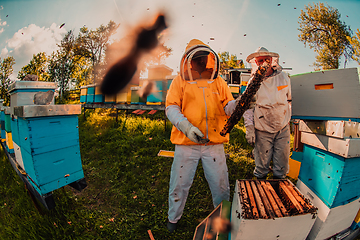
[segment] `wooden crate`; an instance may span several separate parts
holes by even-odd
[[[310,199],[313,205],[318,208],[318,214],[314,224],[310,231],[307,239],[316,240],[320,240],[327,239],[332,236],[338,233],[351,226],[355,217],[360,206],[360,199],[358,198],[351,201],[335,207],[329,208],[316,193],[311,190],[300,178],[297,183],[298,188],[306,197]]]
[[[250,239],[260,239],[264,240],[271,239],[294,239],[305,240],[315,220],[317,212],[316,208],[310,203],[290,181],[286,180],[261,180],[257,181],[249,180],[236,180],[235,189],[232,205],[231,216],[231,222],[233,229],[231,232],[231,240]]]

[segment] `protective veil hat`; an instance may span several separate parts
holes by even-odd
[[[259,48],[255,50],[255,52],[249,55],[246,59],[247,62],[250,62],[251,59],[262,56],[277,57],[279,57],[279,54],[274,52],[270,52],[264,47],[259,47]]]

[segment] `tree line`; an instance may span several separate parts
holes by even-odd
[[[110,38],[120,26],[111,20],[106,26],[102,25],[94,30],[85,27],[80,28],[79,34],[75,36],[72,30],[67,33],[58,45],[58,49],[48,56],[43,52],[34,55],[30,62],[19,71],[17,78],[23,80],[27,74],[37,75],[39,81],[46,81],[57,82],[59,87],[59,94],[62,98],[64,93],[73,88],[78,88],[83,85],[91,84],[102,77],[107,65],[112,62],[115,54],[108,51],[113,46],[120,45],[124,39],[114,43],[109,43]],[[360,32],[358,28],[354,36],[353,31],[340,19],[341,15],[337,9],[323,3],[316,3],[305,6],[301,12],[299,18],[299,32],[298,39],[307,46],[314,50],[316,60],[313,64],[314,70],[338,69],[340,66],[341,57],[344,56],[344,69],[348,61],[352,60],[357,61],[360,65]],[[0,98],[4,100],[5,105],[9,105],[9,98],[8,87],[11,83],[10,76],[13,72],[13,66],[16,60],[10,56],[0,60]],[[223,69],[233,67],[244,67],[243,63],[238,61],[235,55],[225,52],[219,52],[218,54],[221,60],[220,67],[220,73]],[[160,61],[170,55],[172,50],[162,44],[162,51],[158,52],[157,56],[147,60],[147,64],[144,64],[143,68],[152,63],[160,63]]]

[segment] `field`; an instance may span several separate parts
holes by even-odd
[[[0,239],[150,239],[147,231],[150,229],[155,239],[192,239],[196,227],[213,209],[211,194],[200,163],[177,231],[173,234],[169,234],[166,227],[168,204],[168,188],[172,158],[160,157],[156,155],[161,150],[175,150],[169,139],[172,125],[168,120],[165,131],[164,112],[159,112],[154,115],[145,114],[138,116],[122,110],[116,122],[114,112],[104,109],[86,110],[86,118],[79,114],[79,122],[80,144],[83,167],[88,186],[81,193],[67,186],[53,192],[56,205],[55,209],[48,211],[40,205],[36,206],[29,196],[22,182],[11,166],[3,151],[0,152]],[[226,153],[230,155],[227,159],[232,197],[236,179],[246,179],[253,178],[252,172],[254,167],[254,162],[250,154],[252,148],[245,141],[245,129],[241,123],[231,131],[230,143],[225,145]]]

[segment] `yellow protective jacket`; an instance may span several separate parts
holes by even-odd
[[[224,79],[218,76],[219,62],[217,54],[205,44],[198,40],[192,40],[188,45],[181,61],[180,73],[172,82],[167,95],[166,102],[166,106],[167,116],[173,124],[170,141],[174,144],[185,145],[199,145],[187,138],[184,133],[177,129],[177,124],[186,119],[197,128],[211,141],[206,144],[219,144],[229,141],[229,135],[222,137],[220,133],[229,117],[225,113],[224,108],[233,98],[229,88]],[[209,51],[206,69],[201,75],[192,69],[189,62],[197,51]]]

